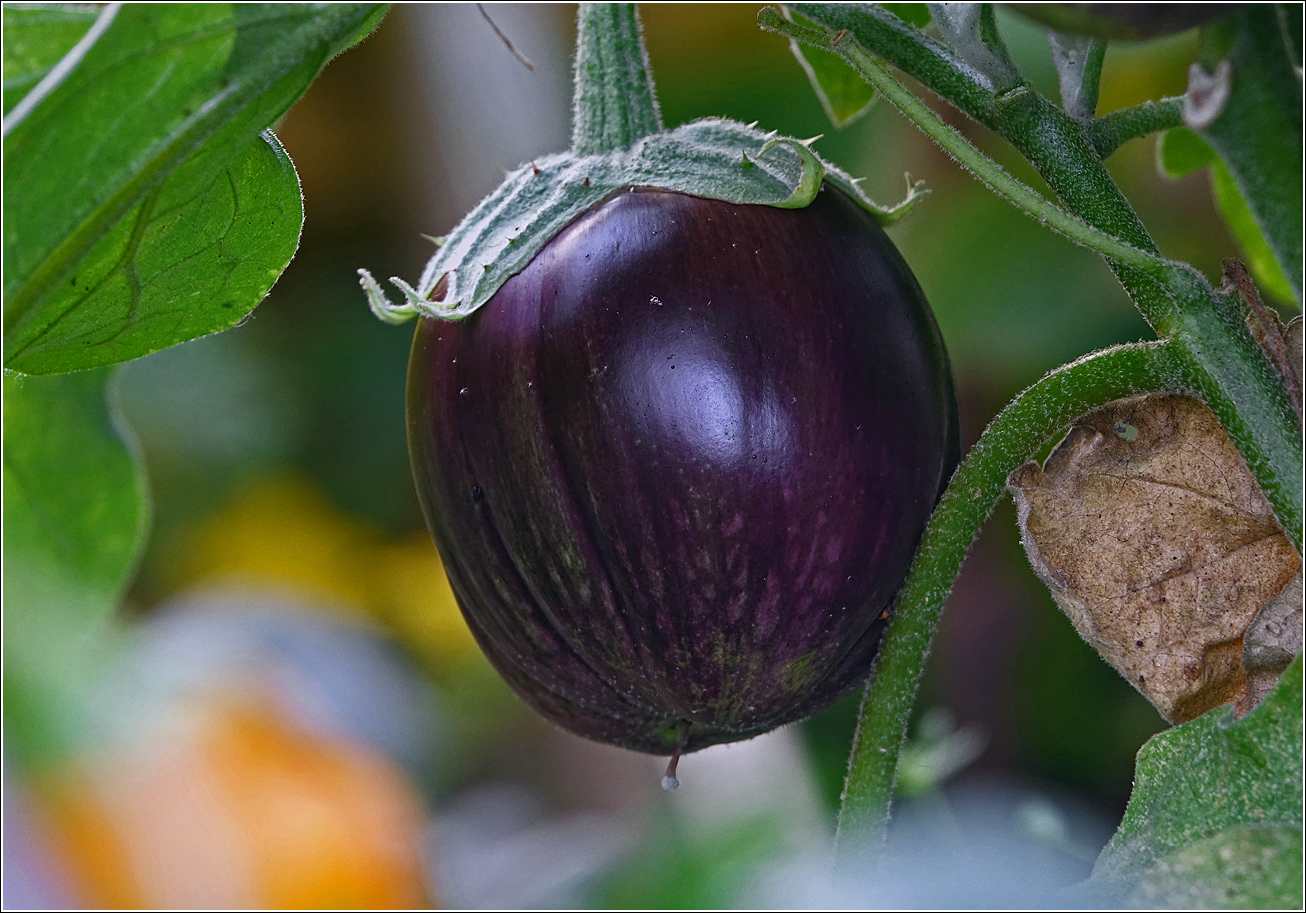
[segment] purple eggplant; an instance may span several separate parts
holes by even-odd
[[[1145,40],[1175,34],[1199,26],[1203,26],[1233,11],[1237,5],[1230,3],[1029,3],[1007,4],[1015,11],[1061,32],[1110,40]]]
[[[804,210],[742,205],[638,188],[617,193],[570,224],[480,310],[461,322],[422,318],[414,338],[408,381],[409,443],[420,502],[466,620],[489,659],[518,694],[543,715],[583,737],[667,756],[753,736],[812,714],[868,678],[898,589],[932,509],[959,458],[957,407],[945,349],[923,293],[899,254],[872,216],[843,192],[827,185]]]

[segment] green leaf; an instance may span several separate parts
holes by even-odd
[[[791,39],[791,49],[803,67],[827,115],[836,127],[841,128],[851,123],[868,111],[874,99],[874,89],[836,53],[801,44]]]
[[[9,367],[28,374],[45,374],[128,360],[180,341],[231,327],[266,295],[295,252],[303,219],[301,194],[293,164],[273,135],[267,131],[215,174],[197,172],[200,160],[191,159],[148,195],[83,258],[77,271],[47,294],[43,305],[50,319],[40,333],[12,346]]]
[[[1233,76],[1230,97],[1221,115],[1199,132],[1218,152],[1251,215],[1292,288],[1292,300],[1300,301],[1303,275],[1302,86],[1274,4],[1253,4],[1242,7],[1238,17],[1239,31],[1232,49]],[[1300,9],[1295,12],[1300,30]]]
[[[814,91],[832,123],[838,128],[842,128],[865,114],[874,100],[874,88],[837,53],[801,43],[791,38],[790,49],[808,76]],[[791,18],[806,26],[816,25],[812,21],[792,11]]]
[[[843,128],[866,113],[874,100],[874,89],[837,53],[803,44],[791,39],[790,44],[792,51],[807,74],[816,94],[832,123],[838,128]],[[889,3],[882,6],[911,25],[922,28],[929,24],[931,18],[927,5],[922,3]],[[796,13],[790,12],[795,21],[811,26],[816,24]]]
[[[1164,132],[1159,139],[1157,149],[1157,161],[1158,169],[1163,175],[1173,179],[1180,179],[1203,167],[1208,167],[1219,160],[1216,152],[1208,143],[1190,129],[1178,128]]]
[[[1158,165],[1163,174],[1173,178],[1180,178],[1202,167],[1211,168],[1211,188],[1218,210],[1241,247],[1248,266],[1261,289],[1279,300],[1293,302],[1297,297],[1287,276],[1284,272],[1233,177],[1217,153],[1201,136],[1186,128],[1171,129],[1162,135],[1158,144]]]
[[[6,115],[85,34],[97,17],[98,11],[93,8],[49,5],[42,7],[24,7],[6,6],[3,11],[3,110]]]
[[[1250,889],[1251,870],[1280,874],[1285,866],[1296,865],[1296,897],[1300,897],[1300,849],[1294,860],[1278,858],[1284,835],[1265,833],[1274,829],[1302,830],[1303,660],[1298,655],[1265,701],[1242,720],[1234,720],[1232,707],[1223,707],[1152,737],[1139,752],[1134,791],[1120,827],[1099,858],[1090,881],[1092,887],[1116,896],[1152,891],[1182,866],[1200,867],[1203,890],[1234,895]],[[1227,867],[1225,882],[1218,868],[1201,867],[1222,851],[1243,861]],[[1291,895],[1276,897],[1269,906],[1299,907]],[[1261,858],[1269,846],[1270,857]]]
[[[1175,852],[1147,871],[1129,898],[1129,905],[1144,908],[1164,907],[1198,909],[1224,908],[1229,909],[1301,909],[1303,904],[1302,873],[1303,868],[1302,829],[1298,827],[1234,827]]]
[[[385,9],[376,5],[240,4],[127,4],[67,77],[16,125],[7,122],[4,150],[4,366],[26,372],[68,371],[132,358],[234,324],[259,301],[294,249],[298,216],[286,210],[292,173],[283,152],[258,135],[291,106],[329,59],[375,27]],[[164,309],[144,288],[160,269],[155,293],[195,279],[207,290]],[[187,245],[191,256],[209,260],[208,269],[186,259],[167,264],[162,244]],[[70,289],[86,289],[88,276],[95,276],[92,292],[70,301]],[[180,232],[198,227],[204,237],[180,242]],[[151,240],[159,246],[150,259],[143,250]],[[206,203],[211,189],[228,199]],[[230,230],[220,227],[224,205]]]
[[[3,580],[4,724],[21,761],[28,763],[67,748],[88,729],[80,714],[81,696],[103,650],[106,625],[135,563],[148,523],[146,483],[117,410],[106,398],[107,369],[52,377],[5,376],[3,416]]]

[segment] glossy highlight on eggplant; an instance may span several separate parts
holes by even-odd
[[[555,723],[591,739],[663,756],[748,738],[819,711],[867,679],[887,623],[890,605],[935,502],[960,457],[956,403],[945,350],[922,291],[878,223],[849,196],[827,185],[805,210],[740,205],[639,188],[617,193],[567,227],[477,313],[459,323],[422,318],[415,335],[408,377],[409,445],[422,508],[467,622],[490,661],[524,700]]]

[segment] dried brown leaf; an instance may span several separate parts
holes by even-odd
[[[1183,722],[1230,701],[1248,710],[1278,677],[1280,653],[1294,636],[1300,653],[1300,597],[1284,593],[1301,564],[1249,470],[1212,412],[1200,400],[1182,395],[1150,394],[1113,402],[1082,417],[1041,468],[1030,462],[1008,478],[1017,506],[1023,542],[1034,568],[1082,636],[1172,722]],[[1254,620],[1260,623],[1250,666],[1244,670],[1244,637]]]
[[[1240,715],[1244,715],[1259,703],[1275,685],[1283,671],[1303,647],[1303,580],[1300,568],[1283,592],[1266,604],[1256,616],[1245,635],[1242,665],[1248,681],[1249,692],[1247,698],[1240,702],[1237,709]]]

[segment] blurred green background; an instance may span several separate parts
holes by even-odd
[[[487,12],[536,68],[530,72],[509,53],[473,5],[397,6],[370,39],[332,63],[276,130],[302,177],[307,219],[299,252],[268,298],[241,327],[133,362],[120,375],[121,406],[140,440],[153,491],[154,527],[127,606],[143,630],[153,630],[206,591],[271,593],[385,648],[385,667],[426,697],[431,712],[395,718],[402,737],[365,739],[347,725],[332,734],[365,746],[401,785],[376,787],[409,823],[420,873],[377,865],[341,896],[403,906],[421,898],[456,905],[722,906],[757,897],[756,865],[782,851],[801,877],[803,848],[819,845],[832,828],[858,700],[852,697],[755,750],[719,749],[728,777],[686,758],[678,795],[660,794],[657,761],[574,739],[530,715],[481,659],[454,608],[420,518],[407,463],[403,396],[411,328],[382,325],[368,311],[354,271],[416,279],[431,249],[421,234],[442,235],[513,166],[567,145],[574,5],[486,5]],[[815,147],[886,204],[902,197],[906,172],[932,191],[892,233],[933,306],[953,360],[967,444],[1014,394],[1057,365],[1109,344],[1148,337],[1148,330],[1099,258],[1040,227],[983,188],[884,103],[842,131],[832,129],[786,41],[756,28],[756,4],[656,4],[641,9],[665,123],[718,114],[801,137],[825,134]],[[1009,502],[1003,501],[977,543],[951,596],[925,679],[910,788],[925,803],[945,801],[940,782],[1003,784],[1018,822],[1084,872],[1128,799],[1135,751],[1163,722],[1153,708],[1081,641],[1026,564]],[[1152,137],[1127,144],[1108,165],[1163,250],[1218,279],[1220,259],[1239,252],[1213,209],[1205,172],[1174,183],[1157,175]],[[1183,91],[1197,38],[1192,32],[1168,40],[1110,47],[1100,112]],[[1040,90],[1056,98],[1055,75],[1042,29],[1003,9],[999,26],[1021,68]],[[1021,178],[1038,185],[1037,176],[989,133],[940,108],[945,117]],[[55,853],[51,871],[120,851],[83,821],[73,863]],[[336,690],[366,704],[383,691],[368,678]],[[290,704],[341,709],[316,693],[321,675]],[[143,664],[185,652],[161,633],[165,646],[136,655]],[[241,746],[264,731],[247,722],[221,730]],[[413,892],[357,888],[369,878],[414,885]],[[779,893],[780,901],[820,906],[820,895]],[[253,895],[291,905],[308,896],[291,893]],[[101,895],[151,903],[150,893]]]

